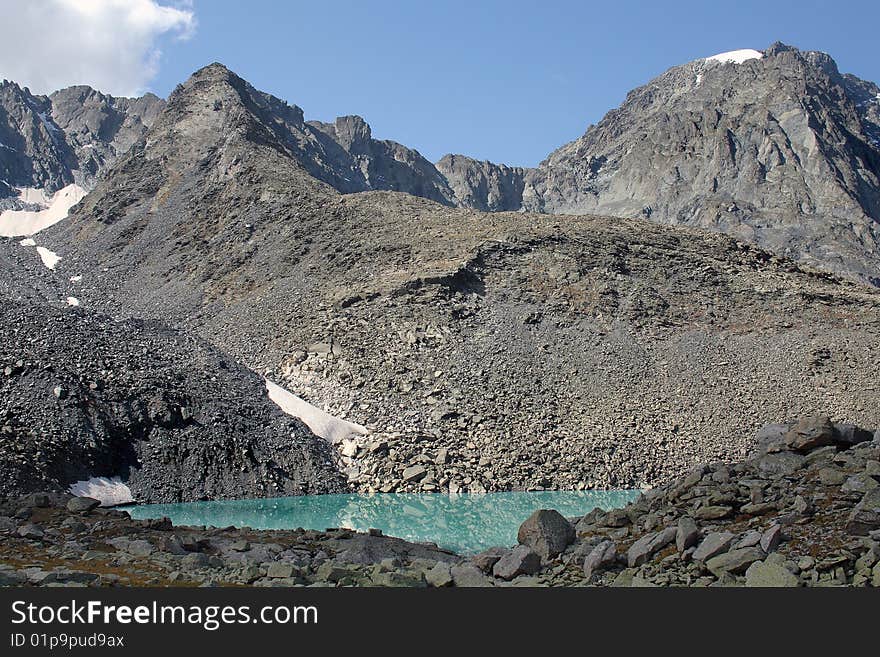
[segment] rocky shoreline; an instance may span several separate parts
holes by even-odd
[[[580,518],[568,519],[551,510],[538,510],[520,526],[517,547],[496,547],[467,558],[426,543],[412,543],[382,535],[378,530],[361,533],[346,529],[272,531],[233,528],[175,527],[168,519],[132,520],[124,510],[98,508],[97,501],[53,492],[0,501],[0,584],[18,586],[227,586],[576,586],[880,586],[880,435],[852,425],[834,424],[825,417],[809,417],[790,425],[768,425],[759,434],[759,448],[753,457],[737,463],[703,465],[670,484],[648,491],[623,509],[595,510]]]

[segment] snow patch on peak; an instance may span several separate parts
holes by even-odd
[[[753,49],[741,49],[717,54],[707,58],[706,61],[715,61],[723,63],[729,63],[740,64],[752,59],[759,59],[763,58],[763,53]]]

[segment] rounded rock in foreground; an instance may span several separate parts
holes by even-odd
[[[575,539],[575,529],[558,511],[542,509],[534,512],[519,528],[517,538],[518,542],[529,547],[545,561],[558,555]]]

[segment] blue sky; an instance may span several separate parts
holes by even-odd
[[[764,48],[777,39],[802,48],[823,50],[833,55],[843,71],[880,82],[877,28],[880,23],[880,1],[791,1],[613,2],[457,0],[272,1],[268,0],[149,0],[193,12],[196,27],[186,26],[186,40],[170,32],[155,37],[163,55],[144,86],[164,96],[196,69],[215,60],[224,63],[257,87],[303,107],[307,118],[329,120],[340,114],[360,114],[371,124],[375,137],[393,139],[419,150],[433,161],[449,151],[516,165],[535,165],[556,147],[576,137],[624,99],[626,92],[674,65],[735,48]],[[157,15],[149,29],[160,32],[162,19]]]

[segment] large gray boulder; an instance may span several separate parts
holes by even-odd
[[[86,514],[100,506],[100,501],[96,499],[88,497],[74,497],[68,501],[66,507],[69,512],[73,513]]]
[[[873,433],[856,425],[848,423],[833,424],[836,431],[835,442],[843,448],[847,448],[860,443],[871,441],[873,437]]]
[[[696,561],[705,561],[728,550],[735,537],[734,533],[728,532],[712,532],[706,536],[693,553],[692,558]]]
[[[677,527],[668,527],[661,531],[647,534],[638,539],[627,551],[627,561],[630,568],[636,567],[648,561],[659,551],[675,540],[677,532]]]
[[[880,528],[880,487],[872,489],[865,493],[863,497],[851,512],[847,519],[846,528],[847,532],[854,535],[865,535],[874,530]]]
[[[796,587],[799,583],[798,578],[781,564],[767,561],[756,561],[749,566],[745,574],[747,587],[759,587],[763,588],[776,587]]]
[[[762,549],[758,547],[748,547],[733,550],[718,555],[706,561],[705,565],[708,570],[717,577],[721,577],[724,573],[735,574],[741,574],[754,562],[762,559],[766,556]]]
[[[544,509],[535,511],[519,528],[517,538],[520,544],[528,546],[546,561],[562,553],[575,539],[575,528],[557,511]]]
[[[584,575],[589,582],[594,574],[613,565],[617,559],[617,552],[616,545],[613,541],[605,540],[597,544],[589,554],[585,558],[583,565]]]
[[[506,580],[511,580],[520,575],[531,575],[540,571],[541,567],[541,557],[525,545],[519,545],[511,550],[495,563],[492,570],[493,575],[498,578]]]
[[[816,448],[834,444],[837,437],[837,431],[828,417],[819,416],[801,418],[785,435],[784,439],[789,449],[803,453],[808,452]]]

